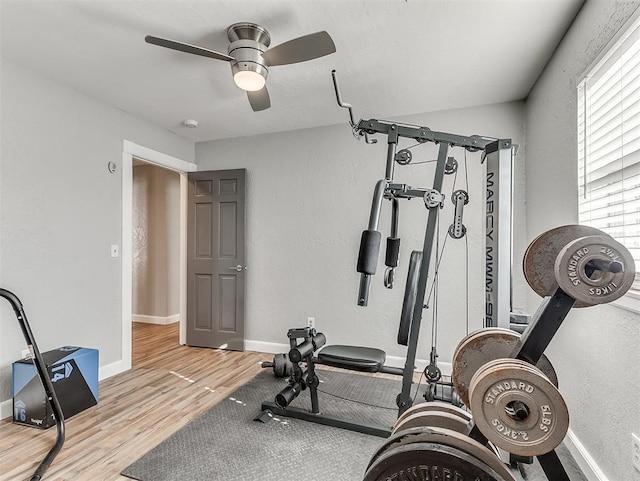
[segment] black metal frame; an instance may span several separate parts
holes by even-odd
[[[424,196],[426,205],[428,196],[433,194],[443,196],[440,192],[443,181],[443,175],[455,171],[449,161],[454,159],[446,157],[449,147],[462,147],[469,151],[484,151],[483,160],[487,158],[487,183],[496,172],[488,172],[505,158],[512,159],[515,147],[510,139],[498,139],[479,135],[465,136],[436,131],[425,127],[374,119],[355,121],[352,106],[342,100],[335,69],[331,72],[337,104],[348,111],[350,125],[356,138],[364,137],[367,143],[376,143],[377,139],[369,139],[371,135],[386,134],[388,143],[385,178],[376,183],[368,229],[364,232],[358,263],[358,270],[361,274],[357,305],[367,306],[371,275],[375,274],[375,262],[368,262],[374,249],[376,257],[378,246],[375,237],[381,235],[377,231],[383,197],[392,200],[392,235],[394,248],[398,249],[400,239],[394,238],[397,226],[397,199]],[[440,145],[432,190],[416,189],[405,185],[392,183],[395,161],[402,165],[409,163],[406,157],[395,153],[399,137],[412,139],[420,143],[430,142]],[[410,389],[415,360],[415,356],[433,242],[437,220],[437,208],[433,205],[427,205],[429,211],[423,249],[423,259],[418,280],[419,288],[410,330],[409,350],[403,375],[403,389],[397,400],[401,413],[411,406]],[[510,309],[510,296],[511,286],[508,285],[509,302],[505,303],[502,294],[498,303],[498,289],[491,288],[487,293],[486,312],[493,312],[485,318],[485,325],[497,325],[493,316],[507,316]],[[511,251],[509,247],[507,257],[501,254],[499,259],[489,261],[489,253],[487,253],[487,268],[492,262],[491,272],[498,271],[503,273],[506,267],[510,270]],[[503,233],[496,239],[487,234],[487,240],[491,242],[492,256],[503,250],[505,239]],[[384,283],[386,287],[392,287],[394,273],[397,262],[385,262],[387,266]],[[487,212],[493,222],[496,210],[493,201],[487,201]],[[487,282],[493,286],[494,277],[487,277]],[[513,176],[510,163],[507,170]],[[387,239],[387,253],[391,250]],[[506,199],[511,199],[510,188]],[[494,153],[500,154],[495,161]],[[511,219],[507,231],[511,230]],[[508,151],[509,156],[502,155]]]
[[[10,291],[0,288],[0,296],[6,299],[12,306],[29,349],[38,375],[44,389],[47,401],[56,419],[57,435],[55,443],[35,471],[30,480],[33,481],[40,481],[48,468],[63,446],[65,438],[65,433],[64,416],[59,402],[57,398],[45,364],[38,348],[34,337],[29,325],[21,302],[17,296]]]
[[[431,130],[425,127],[407,125],[372,119],[359,121],[353,130],[362,135],[386,134],[388,144],[385,177],[376,183],[368,227],[369,230],[377,230],[383,198],[395,199],[402,198],[423,197],[431,192],[441,193],[450,147],[461,147],[471,151],[483,150],[488,153],[501,149],[512,149],[511,139],[497,139],[480,136],[464,136]],[[403,372],[402,390],[397,399],[400,414],[412,405],[411,391],[420,327],[426,294],[430,263],[436,232],[439,204],[428,206],[428,216],[422,251],[423,255],[419,273],[415,304],[411,319],[406,360]],[[392,184],[398,139],[402,137],[412,139],[422,143],[433,142],[439,146],[432,189],[415,189],[405,184]],[[365,307],[368,303],[368,293],[371,281],[371,274],[361,273],[358,298],[358,304]],[[397,219],[397,209],[393,209],[392,216]]]
[[[430,193],[441,193],[446,168],[449,160],[448,155],[450,147],[459,146],[471,151],[494,151],[498,149],[512,149],[511,139],[495,139],[478,136],[465,136],[433,131],[427,128],[370,119],[360,121],[353,129],[362,135],[386,134],[388,143],[385,178],[378,181],[375,187],[368,227],[372,231],[377,230],[382,203],[385,198],[394,201],[399,198],[424,197]],[[397,403],[400,415],[412,405],[411,391],[420,327],[424,305],[430,260],[433,248],[440,202],[436,200],[432,206],[427,205],[428,215],[418,279],[416,298],[410,325],[406,362],[402,372],[402,389],[397,398]],[[404,184],[392,184],[397,145],[399,137],[410,138],[420,142],[433,142],[439,145],[438,155],[432,189],[415,189]],[[317,391],[314,386],[310,385],[312,400],[312,412],[294,408],[280,406],[276,403],[266,401],[262,405],[263,410],[268,409],[277,414],[333,426],[383,437],[389,437],[391,429],[379,426],[364,425],[331,416],[321,415],[317,403]],[[368,304],[368,294],[372,275],[363,273],[360,280],[358,304],[364,306]],[[396,201],[392,206],[392,218],[393,236],[397,229],[398,208]],[[309,374],[313,374],[314,357],[311,355],[306,358]],[[294,336],[305,337],[304,332],[294,332]],[[401,374],[397,371],[382,370],[396,374]],[[336,84],[336,93],[339,99],[339,93]],[[303,382],[300,391],[306,387]],[[290,340],[292,335],[289,330]]]
[[[375,139],[369,140],[369,135],[382,134],[387,136],[387,152],[385,177],[376,183],[368,226],[368,231],[377,231],[383,199],[392,200],[392,239],[397,235],[398,207],[397,199],[423,197],[428,210],[427,224],[424,239],[416,297],[410,324],[406,361],[402,373],[402,389],[396,400],[400,415],[412,405],[411,393],[419,333],[423,310],[430,262],[436,231],[438,211],[444,198],[441,193],[445,173],[450,171],[448,152],[450,147],[462,147],[470,151],[484,150],[486,154],[502,149],[512,149],[511,139],[498,139],[480,136],[464,136],[436,131],[423,127],[372,119],[355,122],[351,106],[342,101],[335,72],[331,71],[338,105],[349,110],[350,123],[355,135],[364,137],[368,143],[376,143]],[[397,144],[400,137],[412,139],[420,143],[431,142],[439,146],[438,155],[432,189],[415,189],[404,184],[393,183]],[[312,412],[280,405],[281,403],[265,402],[261,405],[263,410],[268,409],[277,414],[379,436],[386,437],[390,435],[390,429],[378,426],[363,425],[334,417],[320,414],[317,397],[316,380],[314,369],[314,359],[312,353],[305,358],[308,367],[306,373],[294,370],[294,380],[290,382],[289,391],[295,391],[296,397],[303,388],[310,387],[312,402]],[[359,270],[361,274],[357,304],[365,307],[368,303],[368,296],[372,274]],[[375,240],[366,246],[364,234],[360,253],[365,259],[369,253],[367,249],[378,249]],[[394,265],[393,261],[386,266],[391,269],[385,277],[385,286],[392,287]],[[311,384],[305,383],[303,376],[311,380]],[[305,337],[304,333],[296,332],[301,337]],[[394,370],[393,374],[400,374],[399,370]],[[432,356],[438,357],[434,350]]]
[[[375,424],[359,423],[354,422],[335,416],[319,413],[313,413],[307,410],[294,407],[289,407],[283,408],[272,402],[266,401],[262,403],[262,410],[269,410],[278,415],[302,420],[315,423],[343,429],[384,438],[388,438],[391,434],[391,428]]]

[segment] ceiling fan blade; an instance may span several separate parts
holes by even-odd
[[[293,39],[267,50],[263,55],[264,60],[267,62],[268,66],[273,66],[291,64],[310,60],[324,56],[336,52],[335,44],[329,34],[325,31],[321,31],[315,33]]]
[[[147,43],[164,47],[183,52],[225,61],[232,61],[236,59],[228,55],[217,52],[201,47],[180,42],[148,35],[144,38]]]
[[[247,96],[253,111],[259,111],[268,109],[271,106],[270,101],[270,97],[266,86],[260,90],[256,91],[247,91]]]

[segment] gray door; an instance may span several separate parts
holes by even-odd
[[[245,249],[245,169],[189,173],[188,206],[187,289],[187,344],[191,346],[244,350]]]

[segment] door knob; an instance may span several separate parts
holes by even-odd
[[[228,269],[238,271],[236,272],[240,272],[244,269],[246,269],[246,267],[243,268],[243,266],[239,264],[237,266],[233,267],[228,267]]]

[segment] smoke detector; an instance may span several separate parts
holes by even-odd
[[[183,125],[188,128],[195,128],[198,126],[198,122],[196,120],[190,119],[186,119],[183,121]]]

